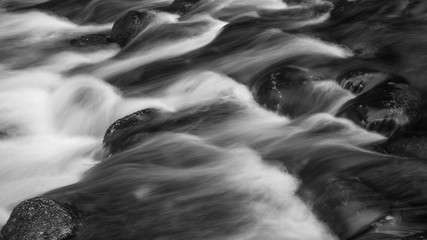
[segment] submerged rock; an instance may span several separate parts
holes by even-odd
[[[175,12],[181,13],[184,14],[192,10],[194,6],[195,5],[201,1],[202,0],[174,0],[172,4],[171,5],[172,10]]]
[[[119,18],[114,24],[112,29],[111,38],[112,41],[120,45],[120,47],[124,47],[127,44],[134,38],[144,29],[148,26],[151,21],[152,17],[151,13],[145,12],[141,12],[132,10],[128,12]]]
[[[81,38],[71,40],[70,43],[72,46],[79,47],[84,47],[97,46],[108,45],[112,43],[111,39],[109,34],[89,34],[91,35],[87,35],[80,37]]]
[[[78,215],[72,207],[57,202],[47,198],[39,197],[20,202],[15,208],[8,221],[1,231],[2,240],[62,240],[69,239],[74,236],[80,224],[80,219]]]
[[[413,157],[421,159],[427,159],[427,133],[424,133],[424,136],[418,137],[405,137],[401,138],[393,139],[386,143],[385,148],[387,152],[393,154],[406,157]]]

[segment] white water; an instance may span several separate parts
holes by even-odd
[[[63,40],[88,33],[98,32],[111,28],[112,24],[79,26],[66,20],[40,12],[31,12],[15,14],[0,12],[0,52],[10,52],[11,56],[1,57],[0,74],[0,190],[0,226],[6,222],[14,206],[21,201],[41,194],[50,190],[77,182],[85,171],[97,164],[102,146],[102,138],[107,128],[116,120],[138,110],[150,107],[173,111],[189,106],[216,100],[235,100],[251,107],[258,116],[245,122],[245,127],[239,128],[242,121],[231,122],[227,127],[234,133],[221,132],[223,129],[214,129],[206,139],[229,142],[233,146],[225,151],[229,161],[218,169],[228,178],[227,182],[248,192],[265,191],[261,193],[266,199],[259,201],[252,207],[260,219],[257,228],[242,235],[240,239],[335,239],[294,193],[299,185],[298,180],[289,174],[265,163],[257,153],[249,148],[251,141],[245,147],[232,140],[242,136],[261,139],[275,134],[270,128],[266,128],[265,136],[261,135],[253,136],[245,132],[248,127],[259,128],[268,125],[277,126],[289,123],[288,119],[263,110],[256,104],[248,88],[219,72],[201,70],[187,73],[176,78],[174,84],[156,94],[134,98],[124,98],[119,90],[102,80],[107,77],[159,59],[181,55],[211,42],[226,23],[204,16],[210,22],[200,35],[178,41],[169,41],[151,48],[141,48],[138,52],[123,59],[110,60],[119,50],[117,46],[110,46],[90,52],[80,52],[67,48],[50,51],[52,46]],[[299,38],[282,48],[262,49],[270,58],[257,57],[257,50],[249,51],[235,56],[229,65],[225,62],[216,63],[224,68],[239,69],[235,62],[244,62],[243,66],[277,59],[282,54],[296,54],[302,51],[317,51],[345,58],[352,54],[347,50],[309,38]],[[289,138],[308,129],[313,129],[324,123],[338,122],[346,127],[346,131],[336,139],[344,139],[348,144],[357,145],[382,139],[379,135],[367,133],[345,120],[338,120],[328,114],[314,116],[301,124],[300,128],[286,127]],[[262,4],[258,1],[222,1],[215,9],[264,6],[269,9],[286,8],[282,1],[265,0]],[[69,77],[65,73],[79,64],[100,63],[92,75],[80,75]],[[333,82],[325,82],[316,87],[327,92],[338,88]],[[352,96],[336,100],[337,104],[330,109],[330,113],[335,113],[340,104]],[[176,21],[169,15],[158,15],[165,18],[161,23]],[[238,166],[243,166],[239,171],[231,172],[227,169]],[[215,3],[207,1],[205,8]],[[185,21],[194,21],[201,16]],[[137,195],[143,197],[146,191]],[[245,182],[253,183],[244,187]]]

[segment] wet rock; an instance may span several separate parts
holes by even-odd
[[[144,29],[148,26],[151,21],[153,17],[151,13],[146,12],[132,11],[134,10],[128,12],[119,18],[114,24],[112,29],[111,38],[112,41],[120,45],[120,47],[124,47],[127,44],[134,38]]]
[[[345,73],[338,76],[336,80],[344,89],[351,91],[354,95],[359,95],[362,93],[366,92],[382,82],[387,81],[394,76],[389,76],[389,74],[384,73],[370,69],[357,69]]]
[[[314,96],[313,88],[311,83],[318,80],[318,76],[306,69],[293,66],[284,66],[280,65],[268,68],[253,79],[251,89],[255,96],[256,101],[261,105],[270,110],[293,118],[299,117],[308,113],[315,109],[312,107],[320,104],[316,98],[311,99],[307,98],[305,101],[293,101],[301,96]]]
[[[158,11],[172,13],[174,13],[174,9],[169,5],[167,6],[161,6],[153,8],[153,10]]]
[[[73,237],[80,224],[80,219],[78,215],[72,207],[57,202],[46,198],[38,197],[21,202],[13,211],[8,221],[1,231],[2,240],[64,240]]]
[[[385,136],[390,137],[410,129],[416,128],[415,124],[421,121],[420,117],[424,111],[425,107],[425,97],[424,93],[408,84],[405,80],[398,76],[393,76],[389,77],[379,77],[386,80],[376,81],[380,83],[372,84],[364,78],[357,77],[353,85],[352,80],[344,81],[344,88],[352,90],[355,93],[359,93],[359,95],[342,106],[337,116],[348,118],[360,126],[365,128],[370,131],[375,131]]]
[[[129,149],[133,145],[139,142],[143,139],[146,134],[138,131],[137,128],[147,123],[154,118],[158,117],[161,112],[156,109],[147,108],[133,113],[115,121],[107,130],[103,140],[104,146],[108,149],[111,154],[113,154]]]
[[[81,38],[71,40],[70,43],[72,46],[79,47],[84,47],[99,46],[108,45],[112,43],[111,39],[109,34],[89,34],[91,35],[87,35],[80,37]]]
[[[202,0],[174,0],[172,4],[171,5],[172,10],[175,12],[179,13],[184,14],[192,10],[196,4],[200,2]]]

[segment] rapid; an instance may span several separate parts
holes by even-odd
[[[105,0],[29,1],[7,0],[0,4],[0,228],[6,224],[15,206],[26,199],[41,196],[72,205],[82,213],[82,223],[73,239],[81,240],[96,239],[211,239],[262,240],[403,239],[425,233],[426,202],[427,166],[421,154],[403,156],[381,146],[398,129],[388,125],[380,127],[363,122],[383,118],[383,112],[398,125],[415,121],[406,111],[408,104],[393,109],[393,114],[381,108],[362,120],[347,109],[359,104],[362,95],[349,89],[339,80],[343,72],[372,65],[378,70],[389,69],[382,63],[363,62],[351,44],[319,35],[325,26],[336,30],[336,26],[326,24],[336,1],[228,0],[202,0],[180,11],[170,11],[171,0]],[[115,30],[116,20],[131,10],[144,13],[143,28],[124,45],[97,40]],[[402,70],[406,65],[397,70],[423,95],[424,83],[418,80],[420,72]],[[368,112],[375,108],[366,103]],[[97,33],[97,38],[83,38]]]

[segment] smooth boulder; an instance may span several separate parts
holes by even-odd
[[[104,146],[108,150],[110,154],[115,154],[121,152],[130,148],[134,145],[143,140],[146,134],[147,133],[140,132],[139,128],[150,122],[153,119],[159,116],[161,112],[156,109],[149,108],[147,109],[143,109],[128,115],[115,121],[107,130],[103,140]]]
[[[143,11],[143,12],[136,11],[132,10],[121,16],[114,24],[112,28],[111,37],[112,42],[118,43],[120,47],[124,47],[133,39],[144,29],[149,25],[153,16],[148,12]]]
[[[183,14],[187,13],[193,9],[195,5],[199,3],[202,0],[174,0],[172,4],[171,5],[172,10],[175,12]]]

